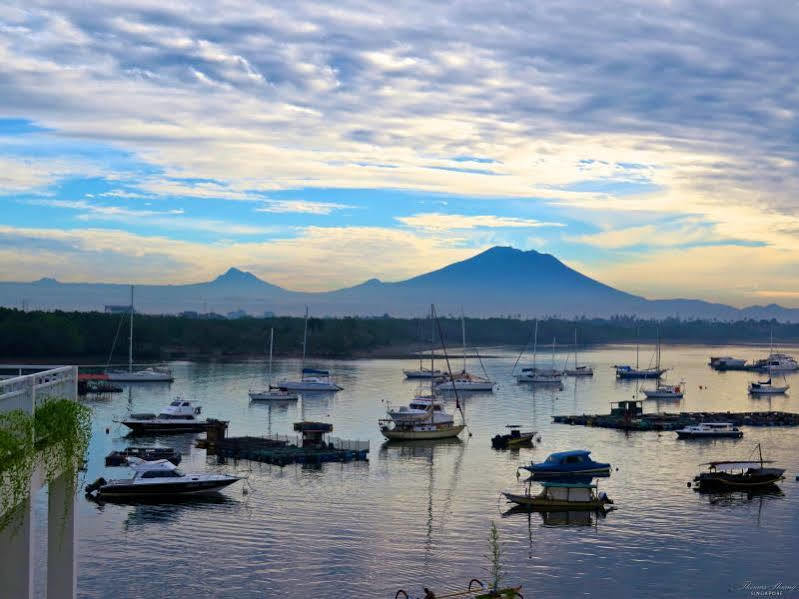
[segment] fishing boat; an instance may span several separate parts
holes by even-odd
[[[158,414],[148,413],[135,413],[121,422],[136,434],[149,433],[172,433],[195,432],[203,431],[207,429],[208,420],[198,418],[202,410],[201,406],[196,406],[190,401],[178,398],[173,401]]]
[[[502,493],[509,502],[529,508],[551,511],[570,510],[600,509],[614,502],[603,492],[598,492],[597,484],[591,483],[540,482],[542,489],[539,494],[531,494],[529,483],[523,494],[507,492]]]
[[[611,466],[607,463],[594,462],[589,456],[591,452],[587,450],[570,450],[553,453],[543,462],[530,464],[519,468],[527,470],[537,476],[551,476],[560,477],[572,475],[580,475],[593,474],[598,475],[609,474]]]
[[[137,382],[173,382],[174,378],[170,369],[162,367],[149,367],[138,370],[133,370],[133,358],[134,304],[134,287],[130,286],[129,328],[128,370],[110,370],[106,371],[107,381],[136,383]]]
[[[151,461],[128,457],[128,465],[134,473],[133,477],[128,479],[114,479],[107,481],[101,477],[85,488],[86,495],[98,498],[168,497],[214,493],[242,478],[224,474],[193,473],[185,474],[178,469],[176,465],[166,459]]]
[[[675,431],[679,439],[721,438],[741,438],[744,434],[739,428],[728,422],[707,422],[696,425],[691,425]]]
[[[435,387],[435,391],[442,392],[469,391],[493,391],[495,383],[488,378],[483,367],[484,377],[471,374],[467,370],[465,317],[462,312],[461,324],[462,322],[462,337],[463,367],[461,372],[454,375],[447,373],[438,381]],[[431,369],[433,368],[431,358]]]
[[[765,467],[764,464],[773,463],[773,460],[763,460],[761,445],[758,443],[756,447],[759,455],[759,460],[727,461],[714,461],[699,465],[707,466],[708,470],[697,475],[694,479],[700,490],[709,490],[728,489],[735,490],[767,487],[776,483],[783,479],[785,470],[779,468]]]
[[[560,386],[562,383],[562,372],[554,368],[554,352],[555,340],[553,337],[552,352],[552,368],[539,368],[536,363],[537,357],[537,348],[538,320],[536,319],[534,328],[533,339],[533,353],[532,366],[524,368],[515,376],[517,383],[528,383],[542,385],[551,385]],[[519,358],[516,359],[518,364]],[[522,354],[525,352],[523,348]]]
[[[266,388],[258,390],[250,389],[248,395],[252,401],[259,401],[278,400],[289,401],[298,399],[298,394],[285,388],[275,387],[272,384],[272,367],[273,355],[274,329],[270,327],[268,374],[268,383]]]
[[[648,399],[682,399],[684,396],[685,381],[681,381],[681,383],[677,385],[671,385],[664,383],[658,383],[655,388],[651,389],[643,388],[641,390]]]
[[[519,425],[505,425],[511,432],[504,434],[498,434],[493,437],[491,441],[492,448],[497,449],[503,449],[514,448],[524,446],[531,446],[538,435],[538,431],[521,431]],[[540,437],[537,439],[540,441]]]
[[[748,386],[748,392],[752,395],[772,395],[785,394],[789,388],[789,386],[786,381],[784,385],[774,385],[770,376],[766,381],[751,381]]]
[[[577,330],[575,327],[574,334],[574,364],[572,368],[565,367],[564,374],[568,376],[578,377],[589,376],[593,376],[593,368],[588,365],[578,365],[577,346]]]
[[[667,370],[661,367],[660,362],[661,355],[660,348],[659,330],[658,331],[655,354],[655,359],[656,363],[654,367],[641,368],[639,362],[640,347],[638,340],[639,333],[637,331],[636,354],[636,365],[634,368],[629,365],[615,365],[616,377],[623,380],[636,379],[659,379]]]
[[[285,380],[278,381],[277,388],[282,390],[297,391],[324,391],[337,392],[343,388],[332,382],[330,372],[325,370],[304,367],[306,356],[308,321],[309,310],[306,306],[305,315],[302,349],[303,348],[301,372],[301,376],[300,380]]]

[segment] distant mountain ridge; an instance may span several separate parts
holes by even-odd
[[[459,313],[462,308],[470,316],[499,316],[504,315],[578,317],[608,317],[616,315],[633,315],[645,318],[681,317],[732,320],[749,318],[799,322],[799,309],[785,308],[775,304],[740,309],[727,305],[692,299],[649,300],[611,287],[568,267],[552,255],[496,246],[463,261],[398,282],[383,282],[375,278],[345,289],[314,293],[291,291],[263,280],[249,272],[234,267],[209,282],[175,285],[137,285],[135,295],[136,311],[151,313],[177,313],[185,311],[226,313],[240,309],[257,316],[267,312],[299,316],[309,304],[312,314],[336,316],[354,315],[363,316],[417,316],[425,313],[430,303],[436,303],[441,313]],[[53,279],[44,278],[30,283],[0,282],[0,305],[11,307],[27,306],[38,309],[103,310],[106,305],[124,305],[129,303],[129,285],[93,283],[61,283]]]

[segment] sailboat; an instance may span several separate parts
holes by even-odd
[[[130,291],[129,346],[128,357],[128,370],[106,370],[107,380],[119,382],[172,382],[174,379],[172,373],[168,368],[156,367],[150,367],[134,371],[133,366],[133,350],[134,292],[134,288],[131,284]]]
[[[772,381],[773,373],[772,364],[775,356],[782,355],[773,353],[773,328],[770,337],[770,349],[769,356],[766,360],[769,377],[766,381],[751,381],[748,385],[748,392],[753,395],[774,395],[783,394],[790,388],[783,373],[783,379],[784,385],[775,385]],[[757,363],[764,362],[762,360]]]
[[[442,403],[438,401],[435,395],[435,380],[430,378],[430,395],[417,395],[407,407],[403,406],[396,411],[387,406],[387,417],[378,421],[381,433],[389,440],[400,440],[404,441],[417,440],[443,439],[457,437],[466,426],[465,416],[457,396],[458,386],[452,386],[456,399],[456,406],[460,412],[462,424],[455,424],[454,416],[446,412]],[[435,308],[431,305],[431,317],[435,320]],[[431,370],[434,350],[431,346]]]
[[[406,378],[407,379],[423,379],[438,378],[443,376],[443,371],[434,367],[434,357],[431,353],[431,364],[429,369],[425,368],[423,364],[423,358],[420,354],[419,361],[419,370],[407,369],[402,370]],[[435,328],[435,323],[432,319],[432,313],[431,315],[431,321],[432,325],[431,336],[431,345],[435,336],[434,330]]]
[[[286,401],[299,399],[297,393],[286,389],[272,386],[272,369],[273,353],[274,329],[270,327],[269,356],[268,384],[266,389],[256,390],[250,389],[248,393],[251,400],[255,401],[264,400],[282,400]]]
[[[495,383],[487,378],[471,374],[467,371],[465,319],[462,311],[461,325],[462,323],[462,334],[463,368],[460,373],[453,375],[450,373],[444,375],[443,380],[438,383],[435,387],[436,391],[493,391]]]
[[[759,371],[772,373],[793,372],[799,369],[799,363],[790,355],[783,353],[775,353],[773,345],[773,327],[770,332],[770,352],[767,358],[758,360],[755,364],[755,369]]]
[[[636,357],[636,364],[635,368],[628,365],[616,365],[616,377],[619,379],[659,379],[667,369],[661,368],[660,363],[661,352],[660,351],[660,341],[658,332],[655,355],[656,363],[655,367],[643,368],[639,368],[639,348],[638,337],[640,329],[637,330]]]
[[[566,368],[564,371],[565,375],[578,377],[581,376],[593,376],[593,370],[591,366],[587,365],[578,365],[577,353],[577,330],[575,327],[574,334],[574,367],[570,369]]]
[[[533,361],[532,367],[522,368],[521,372],[515,376],[518,383],[528,383],[550,385],[561,385],[562,373],[554,368],[554,347],[555,341],[553,337],[553,366],[549,369],[541,369],[536,366],[537,352],[538,319],[535,323]]]
[[[329,371],[305,367],[307,340],[308,318],[308,309],[306,305],[303,338],[303,351],[301,367],[301,376],[300,380],[280,380],[276,386],[280,389],[302,391],[328,391],[335,392],[343,389],[331,381]]]

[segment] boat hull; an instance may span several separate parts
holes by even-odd
[[[749,388],[749,393],[753,395],[778,395],[787,393],[788,387],[786,386],[784,387],[758,388]]]
[[[455,390],[460,391],[493,391],[494,387],[494,383],[487,382],[485,383],[474,383],[456,382],[454,385]],[[453,384],[449,382],[445,383],[441,383],[435,387],[436,391],[444,392],[453,391]]]
[[[123,485],[110,484],[100,487],[97,492],[98,498],[149,497],[169,497],[215,493],[238,480],[238,476],[225,480],[197,481],[174,483],[162,483],[150,485],[135,484]]]
[[[617,371],[616,376],[619,379],[625,380],[642,379],[659,379],[665,371],[661,370],[645,371],[637,371],[633,370],[631,371]]]
[[[535,465],[529,466],[520,466],[524,469],[534,474],[538,478],[552,477],[563,478],[571,476],[580,476],[590,474],[597,475],[610,474],[610,465],[598,463],[593,466],[572,470],[565,470],[543,469]]]
[[[681,399],[684,397],[684,393],[672,393],[659,391],[647,390],[643,390],[644,395],[649,399]]]
[[[298,400],[299,396],[295,393],[275,391],[251,391],[247,394],[252,401],[289,401]]]
[[[111,371],[107,373],[107,380],[115,382],[127,382],[131,383],[138,382],[146,383],[161,382],[173,382],[174,378],[171,374],[154,372],[152,373],[145,373],[139,374],[135,372],[115,372]]]
[[[122,424],[128,427],[135,434],[173,434],[191,432],[202,432],[207,430],[208,426],[207,421],[185,422],[173,422],[129,421],[122,421]]]
[[[404,370],[403,373],[407,379],[424,379],[437,378],[443,376],[443,373],[440,371],[435,371],[433,374],[429,371],[414,371]]]
[[[585,368],[583,369],[579,368],[577,369],[568,369],[563,372],[568,376],[577,377],[592,377],[594,374],[593,369],[589,368]]]
[[[306,382],[300,381],[282,381],[279,385],[280,388],[292,391],[325,391],[336,392],[341,390],[343,388],[333,383]]]
[[[381,428],[381,432],[388,440],[401,440],[405,441],[416,440],[421,440],[442,439],[456,437],[460,434],[466,425],[457,425],[450,427],[433,430],[427,430],[417,431],[392,429],[385,427]]]
[[[701,432],[696,432],[692,431],[688,432],[682,431],[676,431],[679,439],[690,439],[713,438],[740,438],[744,435],[742,431],[736,431]]]
[[[607,502],[598,499],[587,501],[573,501],[549,499],[536,496],[524,495],[509,493],[503,493],[507,500],[518,505],[549,511],[582,510],[591,509],[599,509],[605,506]]]

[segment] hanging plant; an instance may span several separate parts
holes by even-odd
[[[82,404],[66,399],[51,399],[37,407],[33,416],[19,410],[0,414],[0,530],[9,524],[15,512],[14,508],[27,499],[30,491],[30,481],[35,463],[40,460],[44,467],[46,482],[51,482],[63,472],[74,471],[81,465],[91,434],[91,410]]]

